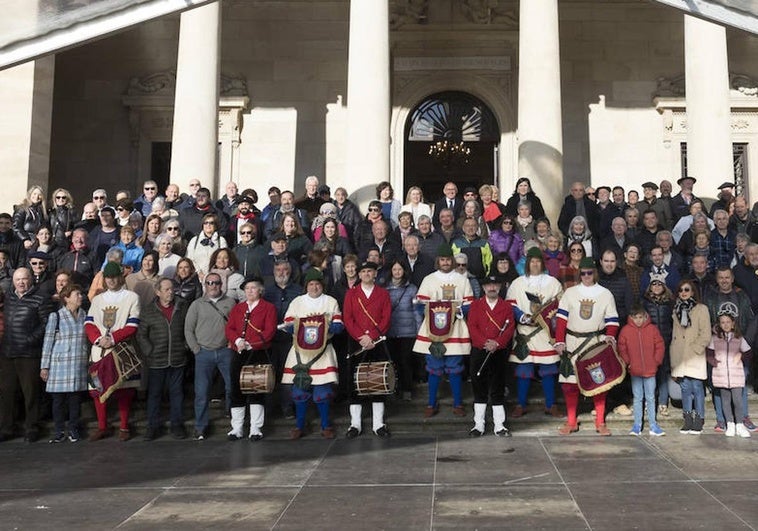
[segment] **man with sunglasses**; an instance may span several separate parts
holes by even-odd
[[[234,353],[229,347],[225,332],[228,316],[236,302],[222,293],[222,278],[216,273],[208,273],[204,279],[205,292],[204,296],[194,301],[187,312],[184,328],[185,338],[190,349],[195,356],[195,427],[194,438],[199,441],[206,438],[209,421],[208,408],[209,401],[208,394],[213,381],[214,369],[218,369],[225,383],[226,409],[230,409],[231,399],[231,364]]]
[[[134,209],[142,214],[143,218],[147,218],[152,211],[152,202],[158,197],[163,197],[158,195],[157,183],[152,180],[147,180],[143,185],[143,194],[134,201]]]
[[[554,347],[557,353],[562,357],[559,377],[566,402],[567,414],[567,421],[559,430],[559,435],[568,435],[578,431],[577,412],[580,391],[571,361],[571,357],[580,356],[603,342],[614,345],[619,326],[619,322],[614,298],[611,292],[597,283],[597,272],[593,259],[586,257],[580,261],[580,284],[571,287],[566,290],[560,300],[557,316]],[[605,423],[605,411],[607,390],[592,396],[596,413],[595,424],[596,432],[602,436],[612,435]]]
[[[54,277],[48,270],[51,259],[50,255],[42,251],[33,251],[27,255],[27,261],[32,272],[32,284],[39,289],[39,292],[45,296],[51,296],[55,291],[55,281]]]

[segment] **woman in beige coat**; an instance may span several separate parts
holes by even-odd
[[[680,430],[681,434],[701,434],[704,422],[704,390],[703,383],[707,376],[705,350],[710,341],[711,333],[711,324],[707,307],[700,303],[697,289],[691,281],[685,280],[678,285],[678,296],[675,302],[673,312],[673,333],[670,347],[671,373],[681,386],[684,424]]]

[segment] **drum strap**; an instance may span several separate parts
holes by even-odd
[[[578,338],[584,338],[579,347],[569,354],[569,356],[579,355],[583,353],[585,348],[592,340],[594,338],[601,335],[602,331],[581,332],[577,332],[567,329],[566,332],[571,335]]]
[[[365,306],[360,298],[358,296],[358,302],[362,310],[372,323],[380,334],[381,336],[381,332],[379,329],[378,324],[371,314],[368,312]]]

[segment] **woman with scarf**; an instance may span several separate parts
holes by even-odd
[[[549,236],[553,234],[552,228],[549,219],[545,217],[540,218],[536,218],[534,225],[535,229],[535,234],[534,238],[540,245],[544,250],[546,247],[546,241]],[[561,235],[557,231],[556,234]]]
[[[668,405],[669,398],[668,383],[671,370],[670,353],[670,347],[672,335],[672,316],[674,297],[672,293],[660,279],[653,279],[642,297],[643,306],[650,317],[650,321],[657,327],[663,338],[665,349],[663,363],[659,366],[657,374],[658,396],[658,415],[669,416]]]
[[[683,425],[679,432],[683,434],[701,434],[704,423],[705,402],[703,384],[707,377],[706,358],[705,351],[711,340],[711,326],[709,313],[707,307],[699,302],[698,290],[691,280],[684,280],[679,283],[673,310],[673,329],[670,347],[671,375],[680,383],[682,394]]]
[[[599,257],[597,250],[595,240],[584,216],[575,216],[571,221],[569,225],[569,229],[566,243],[567,247],[575,242],[580,243],[584,246],[585,252],[585,256],[595,259]]]
[[[223,248],[215,250],[210,259],[210,272],[218,274],[222,283],[222,293],[238,302],[244,301],[245,297],[243,283],[245,278],[239,271],[240,267],[237,257],[227,248]]]
[[[161,218],[158,214],[152,213],[146,218],[142,234],[138,240],[139,243],[145,251],[156,249],[155,244],[156,239],[162,232],[162,228],[163,222]]]
[[[543,258],[545,262],[545,266],[550,275],[557,278],[560,273],[561,266],[567,263],[568,259],[565,253],[561,249],[561,238],[557,235],[551,234],[546,238],[543,253]]]
[[[506,253],[510,258],[514,264],[524,255],[524,240],[516,229],[514,218],[507,215],[502,217],[502,220],[498,229],[491,232],[488,239],[491,250],[493,254],[500,253]]]
[[[485,184],[479,188],[479,197],[481,201],[481,215],[489,230],[493,230],[497,228],[498,222],[501,216],[505,214],[505,206],[496,201],[496,190],[493,186]],[[486,237],[486,234],[479,234],[483,237]],[[463,205],[465,210],[466,203]]]
[[[517,208],[517,215],[515,219],[515,224],[516,228],[523,240],[528,241],[526,240],[536,239],[535,221],[531,213],[532,204],[527,201],[522,201]]]
[[[508,200],[505,206],[505,213],[512,216],[517,215],[517,209],[520,202],[527,201],[531,202],[531,213],[536,220],[545,217],[544,209],[539,198],[532,189],[530,179],[525,177],[522,177],[517,180],[513,194]]]

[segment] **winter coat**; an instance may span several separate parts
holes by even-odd
[[[402,337],[416,337],[419,328],[423,319],[423,315],[418,312],[414,311],[413,300],[416,296],[417,292],[417,287],[409,283],[399,286],[389,282],[386,286],[390,296],[391,308],[391,323],[387,336],[391,338]]]
[[[184,326],[189,303],[180,297],[175,297],[171,318],[167,320],[162,310],[158,307],[159,303],[157,299],[144,307],[140,313],[140,324],[137,335],[137,339],[147,367],[151,369],[162,369],[170,367],[184,367],[187,362],[187,348],[184,336]]]
[[[511,232],[507,233],[500,229],[490,232],[488,240],[493,255],[502,252],[506,252],[514,264],[515,264],[523,254],[524,240],[518,232]]]
[[[126,244],[120,241],[111,249],[120,249],[123,253],[122,265],[130,267],[135,272],[139,272],[141,268],[142,259],[145,253],[145,249],[138,245],[136,241]]]
[[[84,328],[86,312],[80,308],[75,317],[67,308],[62,308],[50,315],[46,327],[42,350],[41,369],[48,369],[48,378],[46,384],[46,392],[51,393],[79,392],[87,390],[88,366],[90,348]]]
[[[598,269],[598,283],[610,291],[614,297],[620,323],[625,321],[634,302],[630,284],[623,270],[617,268],[612,274],[606,274],[602,269]]]
[[[730,332],[727,337],[723,338],[713,335],[707,351],[709,364],[713,365],[712,376],[713,387],[724,388],[731,389],[745,387],[745,375],[743,354],[750,355],[750,346],[743,337],[737,338]]]
[[[349,237],[352,237],[354,231],[363,218],[357,206],[349,200],[346,200],[341,207],[337,206],[337,218],[347,229]]]
[[[174,277],[174,295],[185,300],[189,305],[198,298],[202,296],[203,292],[202,286],[197,274],[194,274],[190,277],[181,281],[178,277]]]
[[[5,295],[4,310],[4,333],[0,350],[3,357],[10,358],[40,358],[47,320],[49,315],[53,309],[53,304],[49,297],[45,296],[37,287],[32,287],[22,298],[18,297],[14,289]]]
[[[672,339],[670,347],[671,375],[676,378],[687,377],[703,380],[707,378],[705,350],[711,340],[711,325],[707,307],[702,304],[696,304],[690,312],[691,325],[687,328],[683,328],[674,314],[673,321],[673,328]]]
[[[560,250],[554,253],[547,250],[542,252],[546,270],[551,274],[549,275],[557,278],[559,274],[561,266],[567,262],[567,258],[564,252]]]
[[[669,301],[664,303],[657,303],[643,296],[643,305],[650,318],[650,320],[658,329],[664,340],[664,345],[670,345],[672,336],[672,331],[673,323],[672,319],[673,301]]]
[[[619,334],[618,341],[619,354],[628,366],[630,375],[644,378],[655,376],[658,368],[663,361],[665,349],[663,337],[647,315],[641,327],[637,326],[630,316],[627,321],[627,325],[622,328]]]
[[[70,242],[70,238],[66,236],[66,232],[73,231],[75,225],[78,220],[76,214],[72,208],[66,206],[62,207],[56,207],[49,210],[49,221],[51,226],[53,238],[56,244],[67,249]]]
[[[540,199],[536,195],[532,190],[526,194],[525,199],[531,203],[531,215],[536,220],[545,216],[545,212]],[[505,204],[505,214],[510,215],[515,217],[517,214],[518,205],[522,200],[522,198],[518,192],[514,192]]]
[[[23,207],[17,208],[12,217],[12,225],[15,235],[21,240],[33,240],[40,227],[47,218],[47,214],[44,210],[41,204],[36,204]]]

